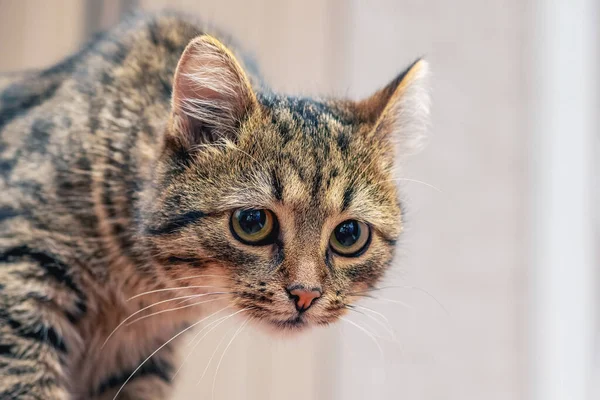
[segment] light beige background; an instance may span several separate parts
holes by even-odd
[[[524,1],[514,0],[488,2],[465,0],[394,1],[322,0],[289,1],[269,0],[142,1],[136,6],[158,10],[166,5],[194,13],[231,32],[255,54],[267,79],[275,89],[298,94],[336,94],[358,98],[383,85],[416,57],[424,55],[432,66],[433,111],[430,146],[406,165],[402,185],[408,204],[409,229],[401,245],[401,252],[386,284],[405,286],[376,293],[393,301],[373,301],[363,304],[386,315],[396,331],[396,340],[378,339],[382,353],[363,331],[347,323],[285,340],[275,339],[248,328],[230,347],[215,381],[214,399],[337,399],[486,400],[525,399],[528,375],[526,294],[528,273],[525,250],[527,190],[526,178],[528,135],[525,124],[528,100],[525,66],[529,11]],[[113,23],[121,11],[136,5],[134,1],[81,2],[74,0],[36,2],[0,0],[0,70],[46,66],[77,48],[91,31]],[[210,398],[218,352],[201,384],[196,384],[213,350],[227,331],[225,327],[208,336],[183,371],[175,399]],[[355,315],[348,318],[385,337],[387,332],[370,319]]]

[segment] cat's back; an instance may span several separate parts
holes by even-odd
[[[148,165],[154,157],[155,141],[168,117],[173,76],[179,57],[190,40],[203,32],[201,25],[194,20],[171,13],[133,16],[109,32],[98,35],[80,51],[57,65],[42,71],[0,75],[0,192],[0,238],[16,238],[15,226],[19,226],[23,236],[28,237],[34,230],[72,232],[73,236],[97,236],[103,219],[121,219],[123,226],[132,221],[132,208]],[[101,210],[97,203],[105,203]]]
[[[99,116],[83,112],[103,109],[102,105],[119,101],[129,100],[124,106],[151,102],[168,102],[171,88],[171,78],[180,55],[189,41],[202,32],[198,24],[181,16],[172,14],[135,15],[110,31],[97,35],[76,54],[49,68],[41,71],[0,74],[0,133],[4,139],[9,135],[26,136],[27,123],[40,118],[50,118],[59,114],[82,119],[86,117],[90,133],[94,133],[97,127],[93,118],[102,117],[108,120],[120,116],[119,111]],[[3,149],[11,144],[5,142]],[[50,109],[53,115],[47,115]]]
[[[35,75],[35,72],[31,71],[20,71],[16,72],[8,72],[0,73],[0,93],[4,91],[4,89],[17,82],[22,80],[28,76]]]

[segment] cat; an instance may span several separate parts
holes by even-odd
[[[413,151],[423,136],[428,110],[425,60],[417,60],[388,84],[363,101],[288,97],[269,91],[251,62],[226,36],[206,32],[195,20],[172,13],[135,16],[96,38],[78,53],[45,71],[11,75],[0,81],[0,394],[1,399],[167,399],[177,361],[175,354],[176,338],[202,322],[212,324],[236,317],[276,332],[300,332],[314,326],[334,323],[364,294],[374,287],[389,267],[403,226],[403,213],[393,175],[398,158]]]

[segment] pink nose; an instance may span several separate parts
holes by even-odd
[[[315,299],[319,298],[322,294],[320,288],[314,288],[310,290],[305,289],[302,287],[295,286],[287,289],[290,296],[295,302],[296,308],[298,311],[303,312],[307,310],[311,306]]]

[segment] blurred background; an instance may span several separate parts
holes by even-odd
[[[276,339],[248,328],[230,347],[215,378],[215,359],[201,382],[197,383],[218,343],[217,357],[232,332],[228,327],[215,330],[191,356],[180,377],[176,400],[210,398],[214,379],[214,399],[335,399],[588,400],[600,398],[600,317],[600,214],[592,207],[599,203],[600,164],[599,93],[600,6],[596,0],[536,1],[349,0],[257,1],[231,0],[149,1],[141,0],[0,0],[0,72],[49,66],[79,48],[93,33],[115,24],[123,14],[134,9],[156,10],[167,7],[190,12],[235,35],[255,57],[272,88],[292,94],[364,97],[388,81],[418,56],[424,55],[431,64],[433,108],[430,144],[422,153],[412,158],[403,170],[403,192],[408,201],[408,228],[394,267],[383,286],[396,286],[374,293],[379,298],[360,304],[382,314],[348,315],[350,321],[293,338]],[[385,317],[394,330],[386,329]]]

